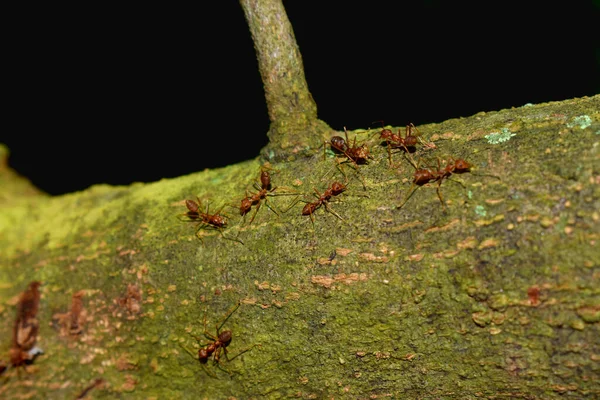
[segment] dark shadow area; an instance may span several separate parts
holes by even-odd
[[[4,56],[9,105],[5,127],[0,138],[11,150],[10,165],[47,193],[60,194],[80,190],[97,183],[125,185],[135,181],[149,182],[252,159],[267,142],[268,119],[253,44],[238,2],[215,2],[192,8],[170,5],[159,8],[93,8],[85,4],[80,10],[16,8],[10,15],[13,24]],[[573,1],[558,7],[539,1],[528,4],[528,9],[510,2],[483,3],[478,9],[432,0],[392,6],[382,1],[352,4],[347,2],[284,1],[303,56],[309,87],[318,105],[320,117],[336,130],[366,128],[379,119],[396,126],[417,125],[535,103],[590,96],[600,92],[600,45],[596,28],[600,13],[593,1]]]

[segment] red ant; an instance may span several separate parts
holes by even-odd
[[[416,148],[418,141],[418,137],[412,134],[413,127],[418,134],[417,128],[412,124],[406,125],[405,136],[406,137],[402,137],[400,129],[396,135],[390,129],[384,128],[380,133],[380,139],[382,139],[386,142],[387,146],[389,160],[390,166],[392,163],[391,158],[391,154],[393,149],[402,148],[408,154],[414,152]]]
[[[222,215],[220,213],[223,207],[213,214],[210,215],[208,205],[205,213],[201,211],[201,202],[199,198],[197,198],[197,202],[193,200],[186,200],[185,204],[188,210],[183,216],[188,218],[187,222],[198,222],[197,228],[195,233],[197,238],[198,238],[203,242],[201,235],[199,235],[199,230],[207,228],[216,228],[224,238],[242,243],[239,239],[226,237],[221,230],[227,226],[227,219]]]
[[[329,209],[328,203],[333,196],[336,196],[342,193],[346,190],[347,186],[341,182],[335,181],[321,194],[317,191],[316,187],[314,190],[316,194],[318,199],[314,202],[310,202],[305,205],[302,211],[302,215],[309,215],[314,226],[314,219],[313,215],[315,211],[323,205],[324,205],[327,211],[328,211],[343,221],[342,217],[330,208]]]
[[[403,138],[399,129],[397,134],[394,134],[391,129],[384,128],[380,133],[380,139],[384,140],[387,146],[389,161],[390,165],[392,164],[391,157],[391,153],[393,149],[401,148],[408,154],[416,152],[416,147],[418,143],[423,143],[426,148],[435,148],[434,143],[425,143],[420,137],[420,133],[414,124],[412,123],[406,125],[405,134]],[[415,164],[411,156],[411,162],[415,167]],[[417,133],[413,135],[413,129]],[[383,120],[379,122],[383,124]]]
[[[344,127],[345,139],[339,136],[335,136],[330,139],[330,143],[331,148],[343,154],[352,162],[356,165],[362,164],[366,164],[368,160],[373,158],[370,154],[367,145],[363,144],[359,146],[356,145],[356,135],[355,137],[352,146],[349,145],[349,141],[346,127]]]
[[[246,191],[246,197],[242,200],[239,208],[241,216],[245,216],[251,210],[252,206],[256,205],[255,211],[249,223],[251,224],[259,210],[263,200],[264,200],[266,206],[277,215],[279,216],[279,213],[268,203],[267,196],[276,196],[273,193],[278,187],[272,187],[270,175],[268,171],[262,170],[260,176],[261,187],[259,188],[255,182],[254,187],[257,191],[256,193],[249,195]],[[281,195],[292,194],[294,193],[281,193]]]
[[[428,168],[424,169],[416,168],[412,184],[409,190],[409,193],[403,203],[397,207],[397,209],[401,208],[408,200],[414,192],[413,188],[415,185],[422,186],[427,183],[438,181],[438,185],[436,191],[442,205],[445,209],[445,205],[440,190],[441,184],[444,179],[448,179],[453,174],[457,174],[469,172],[472,164],[462,159],[452,159],[447,163],[445,167],[441,168],[441,163],[438,157],[438,170]]]
[[[230,361],[257,346],[261,344],[255,344],[242,350],[236,355],[233,357],[229,358],[227,351],[227,347],[231,344],[232,338],[232,331],[228,330],[220,331],[224,324],[234,312],[238,309],[242,302],[238,302],[226,315],[220,323],[216,325],[216,336],[208,332],[206,320],[206,309],[205,312],[203,321],[204,325],[204,336],[212,342],[205,345],[200,345],[201,347],[198,351],[198,360],[209,375],[216,377],[216,376],[208,371],[205,366],[212,355],[215,364],[220,368],[231,374],[228,370],[222,367],[220,364],[221,349],[222,349],[226,359]],[[203,340],[199,337],[191,335],[199,344]],[[193,358],[196,358],[193,352],[182,346]]]
[[[356,136],[355,136],[351,147],[346,127],[344,127],[345,139],[339,136],[335,136],[331,138],[329,143],[331,148],[337,152],[343,154],[348,160],[354,164],[356,172],[360,175],[358,168],[358,165],[367,164],[369,159],[373,159],[366,144],[363,144],[359,146],[356,145]],[[366,185],[363,178],[361,176],[361,183],[366,191]],[[324,158],[325,156],[325,146],[324,148]],[[336,157],[336,162],[340,164]]]

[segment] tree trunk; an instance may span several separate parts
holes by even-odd
[[[392,155],[394,167],[389,166],[387,149],[379,144],[373,132],[349,132],[360,143],[368,143],[374,158],[356,171],[350,163],[341,165],[348,179],[348,190],[314,213],[314,219],[301,215],[302,201],[294,205],[295,196],[271,196],[268,203],[280,216],[263,205],[251,225],[234,211],[225,231],[200,229],[201,241],[194,236],[195,226],[175,218],[186,210],[184,200],[199,197],[214,210],[225,204],[239,203],[261,172],[258,160],[149,184],[133,184],[128,187],[94,186],[85,191],[57,197],[42,196],[6,167],[0,168],[0,334],[3,350],[9,351],[17,297],[33,279],[42,281],[38,346],[45,350],[23,374],[11,367],[0,378],[0,398],[75,398],[83,392],[92,398],[115,398],[128,391],[127,398],[428,398],[592,398],[600,396],[600,156],[600,96],[495,111],[418,127],[425,140],[438,146],[412,155],[423,166],[437,166],[437,158],[463,158],[474,165],[472,172],[453,176],[439,187],[447,207],[440,205],[435,183],[418,188],[401,209],[396,208],[406,197],[415,171],[401,151]],[[345,181],[334,160],[317,153],[313,158],[270,165],[275,194],[296,190],[304,201],[315,201],[313,187],[321,193],[334,181]],[[225,321],[222,331],[232,330],[233,339],[218,365],[196,361],[185,349],[196,352],[196,336],[202,336],[205,315],[208,329],[215,336],[216,326],[241,299],[241,306]],[[72,295],[84,290],[79,334],[67,330]],[[262,344],[235,358],[236,354],[254,344]],[[104,380],[97,386],[89,386],[96,379]]]
[[[262,151],[263,158],[270,161],[290,160],[299,155],[310,155],[323,144],[324,135],[332,130],[327,124],[317,118],[317,106],[311,95],[305,78],[302,58],[290,23],[281,0],[240,0],[254,43],[260,72],[264,87],[267,106],[270,120],[269,143]]]

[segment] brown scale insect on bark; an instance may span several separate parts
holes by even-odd
[[[127,284],[127,292],[125,296],[120,297],[117,301],[119,305],[127,310],[130,315],[129,319],[132,319],[141,312],[142,295],[142,291],[137,285],[133,284]]]
[[[76,292],[72,295],[70,311],[65,313],[57,313],[53,315],[53,321],[57,326],[60,331],[60,336],[74,336],[82,333],[84,324],[86,319],[86,312],[84,308],[82,299],[85,294],[84,289]]]

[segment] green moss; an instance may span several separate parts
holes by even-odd
[[[437,150],[420,153],[423,165],[435,165],[438,155],[459,155],[475,165],[473,173],[453,176],[462,186],[445,180],[440,189],[447,206],[441,207],[435,184],[420,186],[402,209],[396,209],[410,188],[414,167],[394,153],[395,168],[390,168],[386,149],[369,138],[369,132],[357,132],[359,143],[367,142],[375,159],[357,171],[344,164],[349,189],[329,204],[344,220],[320,208],[311,218],[301,215],[302,201],[278,216],[263,206],[251,226],[233,209],[259,175],[258,160],[150,184],[125,187],[95,186],[83,192],[52,198],[33,198],[10,202],[0,213],[0,337],[10,338],[15,297],[31,279],[43,279],[40,346],[47,352],[35,361],[34,388],[23,387],[11,370],[2,384],[16,396],[34,392],[38,398],[74,397],[98,375],[107,381],[106,389],[94,388],[93,397],[170,398],[253,398],[386,396],[415,398],[492,397],[517,391],[522,397],[557,398],[556,386],[575,385],[573,396],[600,392],[595,380],[595,354],[600,354],[596,280],[599,195],[595,182],[597,157],[592,130],[583,130],[576,135],[558,135],[567,125],[554,115],[591,115],[599,108],[597,97],[514,109],[419,127],[426,139],[435,133],[454,132],[454,139],[436,139]],[[321,150],[309,159],[273,165],[272,183],[299,191],[302,200],[314,201],[313,188],[323,192],[333,180],[345,180],[330,157],[324,161]],[[233,331],[230,355],[256,343],[263,345],[223,364],[230,374],[209,363],[204,367],[181,347],[196,351],[194,336],[202,336],[205,315],[209,332],[240,298],[244,303],[222,327]],[[222,238],[218,231],[203,230],[203,243],[194,237],[194,226],[175,218],[185,210],[182,200],[200,196],[213,210],[223,206],[232,219],[224,235],[241,239],[245,245]],[[68,311],[72,292],[87,288],[84,304],[89,316],[82,337],[61,337],[51,322],[53,314]],[[480,133],[496,129],[512,119],[519,151],[489,144]],[[140,315],[122,305],[129,284],[137,285],[143,292]],[[269,199],[279,209],[286,209],[295,196],[275,196]],[[530,303],[530,287],[540,288],[539,304]],[[577,155],[574,168],[563,162]],[[481,220],[482,207],[490,220]],[[11,345],[4,340],[3,352]]]

